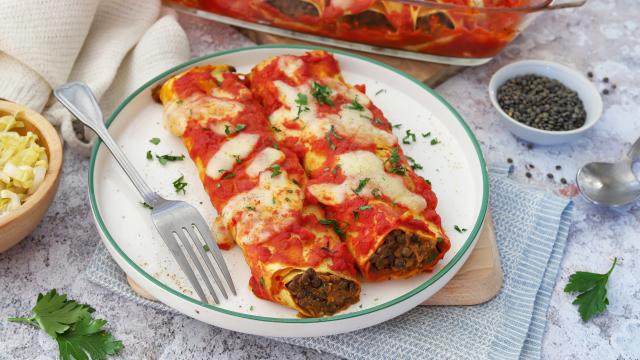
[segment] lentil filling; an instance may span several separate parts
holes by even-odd
[[[297,18],[304,15],[317,17],[319,14],[317,9],[313,5],[301,0],[297,1],[287,0],[267,0],[266,2],[275,8],[282,13],[286,15],[291,18]]]
[[[399,229],[395,229],[386,236],[382,246],[380,246],[370,260],[372,271],[382,273],[395,274],[410,273],[415,270],[420,270],[435,260],[439,253],[437,246],[430,241],[422,239],[416,234],[408,233]]]
[[[318,273],[312,268],[308,268],[307,270],[296,276],[289,282],[286,285],[296,304],[306,312],[305,316],[312,317],[318,317],[331,315],[359,301],[360,288],[354,281],[346,279],[336,275],[327,273]]]

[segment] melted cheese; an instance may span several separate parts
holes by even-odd
[[[253,150],[260,136],[256,134],[241,133],[225,142],[220,148],[212,157],[207,164],[205,172],[207,176],[213,179],[219,179],[226,171],[230,171],[236,163],[236,156],[240,159],[245,159]]]
[[[251,162],[247,168],[246,173],[251,177],[257,177],[260,173],[268,168],[273,164],[281,160],[285,157],[284,153],[274,148],[269,147],[264,149],[259,153],[255,157]]]
[[[295,214],[302,209],[303,195],[299,187],[288,180],[285,170],[278,176],[272,177],[272,171],[264,171],[260,176],[258,185],[251,190],[237,195],[230,199],[221,212],[222,221],[228,227],[235,227],[234,231],[237,242],[244,244],[252,244],[259,243],[282,231],[297,219]]]
[[[278,68],[285,73],[287,77],[294,79],[296,78],[296,72],[303,66],[304,62],[297,57],[293,56],[283,56],[278,59]]]
[[[332,125],[339,134],[345,136],[358,143],[367,145],[374,144],[381,146],[391,147],[397,143],[397,138],[391,133],[373,126],[373,116],[370,110],[366,108],[360,111],[349,108],[349,105],[343,105],[338,114],[327,114],[319,115],[317,101],[313,98],[309,85],[305,84],[298,87],[293,87],[281,81],[275,81],[274,84],[279,91],[279,99],[284,104],[291,104],[291,107],[282,106],[271,114],[270,119],[271,124],[285,131],[278,132],[274,134],[280,141],[287,137],[299,137],[304,143],[320,138],[325,138]],[[331,82],[332,89],[337,89],[347,97],[352,100],[356,99],[361,105],[366,106],[370,101],[365,95],[354,88],[349,88],[338,82]],[[298,107],[295,101],[300,93],[307,95],[308,102],[307,111],[301,111],[298,119],[294,120],[298,115]],[[285,123],[302,122],[302,130],[286,128]]]
[[[213,121],[234,117],[244,109],[243,105],[236,101],[214,98],[198,93],[196,93],[185,99],[173,100],[166,104],[164,109],[163,118],[164,127],[177,136],[182,136],[189,121],[197,121],[201,126],[205,127]],[[222,132],[224,135],[224,127]]]
[[[414,212],[420,212],[426,208],[427,204],[423,197],[410,191],[405,185],[401,177],[385,172],[383,162],[374,153],[359,150],[342,154],[338,157],[342,172],[346,178],[344,182],[340,184],[325,183],[310,185],[308,191],[323,204],[333,206],[339,205],[351,196],[357,196],[352,189],[358,188],[360,181],[367,178],[370,180],[358,195],[368,197],[372,196],[372,190],[377,189],[390,199]]]

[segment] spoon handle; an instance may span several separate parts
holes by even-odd
[[[632,162],[640,161],[640,138],[638,138],[632,146],[627,155]]]

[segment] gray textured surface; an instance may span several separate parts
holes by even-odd
[[[439,92],[456,107],[472,126],[482,145],[489,163],[502,163],[509,157],[515,160],[517,179],[564,193],[571,190],[545,178],[550,171],[558,178],[564,175],[571,183],[578,166],[595,159],[614,160],[640,135],[640,23],[640,8],[635,0],[591,0],[587,6],[578,10],[543,15],[496,60],[484,66],[467,70],[438,88]],[[127,345],[119,359],[198,359],[202,358],[243,359],[279,358],[284,359],[330,359],[334,357],[269,340],[220,330],[187,318],[139,306],[124,300],[88,282],[82,274],[98,240],[89,209],[86,191],[87,161],[67,150],[60,191],[45,220],[32,235],[0,257],[0,359],[55,359],[55,343],[30,327],[6,323],[6,316],[28,313],[37,293],[54,287],[68,293],[71,297],[95,305],[98,315],[111,321],[109,327]],[[552,298],[543,348],[544,357],[550,359],[638,359],[640,355],[640,267],[638,257],[640,253],[640,206],[636,205],[617,211],[598,209],[577,198],[573,228],[557,285]],[[583,72],[593,71],[598,79],[608,76],[618,87],[612,94],[604,97],[605,111],[602,120],[584,138],[565,146],[529,149],[501,127],[487,97],[486,88],[490,75],[502,65],[524,58],[541,58],[566,63]],[[606,313],[586,324],[581,322],[571,301],[561,290],[571,273],[577,270],[605,271],[615,255],[623,260],[612,276],[609,290],[610,306]],[[181,20],[191,38],[194,56],[216,49],[238,46],[247,42],[224,27],[183,16]],[[526,164],[535,164],[531,181],[524,176]],[[562,165],[562,171],[555,170],[555,165]],[[596,80],[601,90],[605,84]]]

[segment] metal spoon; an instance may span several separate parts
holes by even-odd
[[[633,145],[628,153],[623,159],[616,163],[598,162],[593,162],[585,165],[578,172],[576,178],[578,187],[583,196],[588,200],[598,205],[609,206],[613,207],[622,206],[634,202],[640,198],[640,180],[635,175],[632,169],[634,163],[640,161],[640,137]]]

